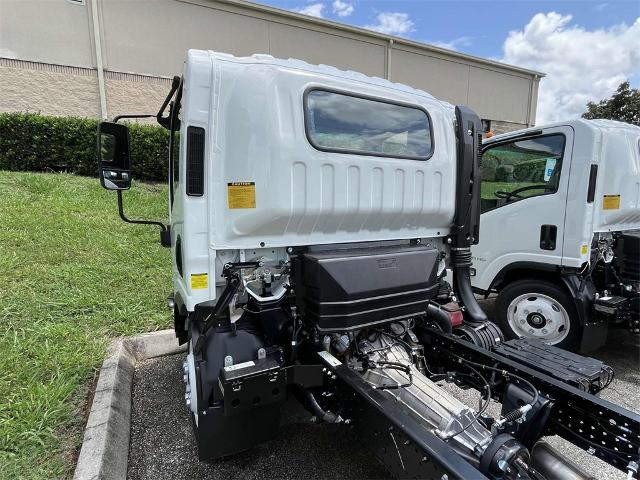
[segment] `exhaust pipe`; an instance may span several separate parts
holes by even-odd
[[[544,440],[539,440],[533,447],[531,451],[531,466],[540,473],[543,477],[561,480],[597,480],[595,477],[585,472],[577,465],[565,457],[557,450]]]

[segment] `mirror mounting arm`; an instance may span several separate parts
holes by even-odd
[[[126,216],[124,212],[123,203],[122,190],[118,190],[117,193],[118,210],[120,218],[126,223],[148,225],[157,225],[160,229],[161,244],[165,247],[171,247],[171,242],[170,229],[166,225],[159,221],[137,220],[130,219]]]
[[[171,129],[177,126],[174,118],[173,118],[171,110],[167,116],[164,116],[165,111],[169,105],[171,100],[176,92],[178,91],[178,98],[176,99],[176,103],[180,103],[182,80],[181,76],[173,76],[172,83],[170,91],[165,99],[156,116],[158,123],[162,126],[167,129]]]
[[[156,115],[148,114],[121,114],[123,115],[118,115],[113,118],[113,123],[117,123],[118,122],[122,119],[135,118],[154,118],[155,116]]]

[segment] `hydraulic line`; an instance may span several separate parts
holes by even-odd
[[[475,373],[484,383],[486,390],[486,399],[484,404],[477,413],[472,420],[467,423],[466,425],[456,432],[448,435],[443,438],[444,441],[448,441],[466,430],[479,419],[489,406],[491,398],[491,388],[489,383],[483,375],[478,371],[472,367],[465,365],[465,367]]]
[[[375,368],[379,368],[383,369],[388,368],[398,370],[406,374],[408,378],[408,381],[402,384],[386,384],[374,386],[375,389],[382,390],[389,390],[402,388],[406,387],[410,387],[413,383],[413,379],[411,370],[410,366],[398,362],[384,361],[376,361],[375,364],[380,366]]]
[[[531,390],[532,400],[528,403],[504,415],[496,424],[500,426],[506,423],[514,421],[522,417],[535,406],[539,398],[539,391],[533,384],[521,376],[502,370],[498,368],[480,364],[469,360],[452,353],[451,355],[457,358],[462,363],[466,363],[466,366],[471,365],[484,369],[492,370],[517,379],[526,385]]]
[[[303,390],[303,393],[307,401],[310,408],[315,415],[322,420],[327,423],[340,423],[344,420],[340,416],[331,412],[325,410],[320,406],[312,392],[308,390]]]
[[[533,398],[529,404],[535,404],[539,397],[539,393],[536,387],[530,382],[524,378],[511,372],[507,372],[498,368],[485,365],[474,362],[452,353],[449,353],[458,359],[462,362],[477,367],[484,369],[484,368],[501,373],[517,379],[523,382],[530,388]]]

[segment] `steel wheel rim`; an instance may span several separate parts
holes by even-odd
[[[571,324],[569,316],[565,308],[556,300],[549,296],[538,293],[527,293],[514,298],[510,303],[507,310],[507,320],[512,330],[518,337],[535,338],[549,345],[555,345],[566,339],[570,331]]]

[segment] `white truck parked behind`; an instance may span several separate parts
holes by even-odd
[[[452,107],[419,90],[357,73],[262,55],[240,58],[214,52],[190,51],[181,77],[176,77],[156,120],[171,132],[168,167],[170,224],[129,219],[124,213],[123,192],[132,184],[127,125],[102,121],[97,131],[102,186],[117,191],[120,217],[129,223],[151,223],[161,228],[161,244],[171,248],[173,263],[173,293],[170,300],[178,342],[189,345],[184,370],[186,404],[192,418],[200,459],[214,459],[236,454],[276,436],[287,396],[295,395],[317,420],[352,427],[395,477],[522,480],[590,478],[541,438],[556,433],[637,479],[640,417],[594,395],[612,382],[612,370],[600,362],[550,347],[555,358],[552,368],[537,360],[535,341],[502,342],[502,335],[476,302],[470,281],[471,246],[479,237],[481,122],[467,106]],[[478,390],[479,407],[469,407],[436,382],[448,380]],[[502,412],[492,417],[486,412],[491,399],[501,402]],[[446,269],[453,271],[453,284],[448,283]]]
[[[640,333],[640,127],[613,121],[580,119],[496,136],[484,141],[482,166],[481,239],[472,249],[475,272],[472,283],[476,292],[486,294],[497,292],[495,319],[509,338],[535,338],[557,347],[590,351],[604,344],[609,325],[628,328],[634,333]]]

